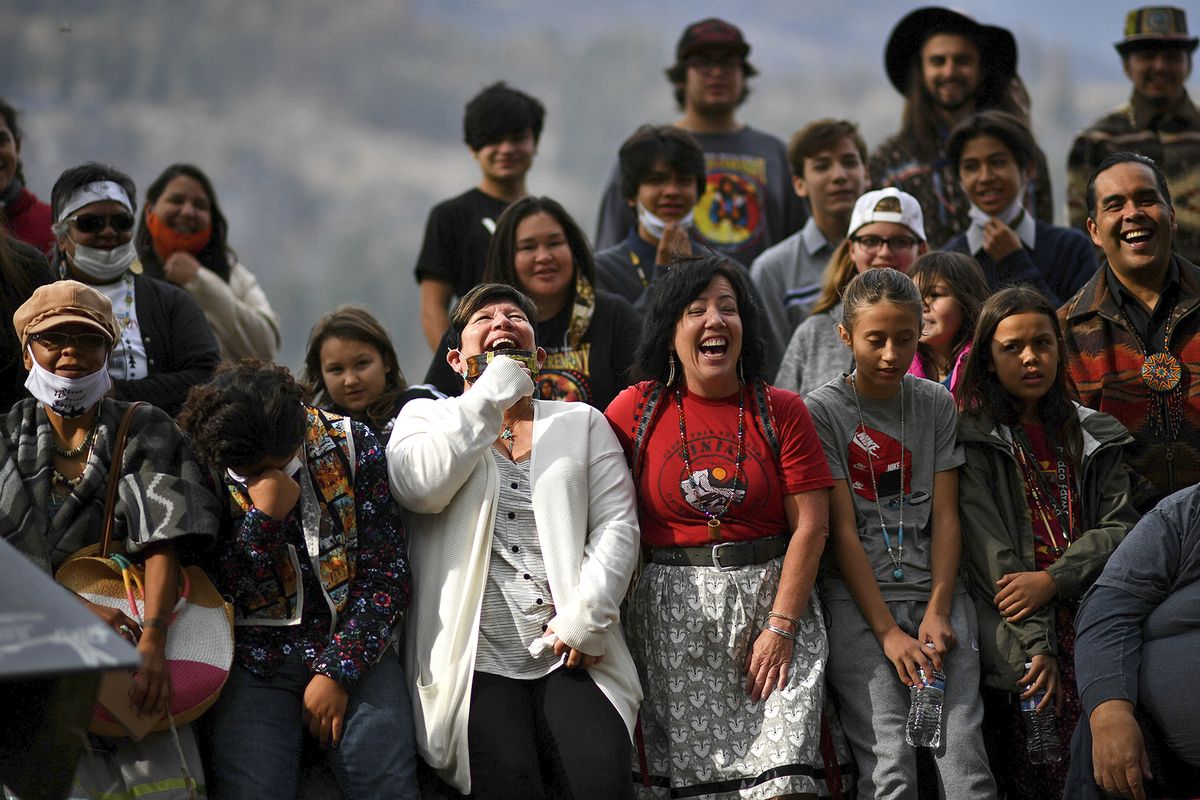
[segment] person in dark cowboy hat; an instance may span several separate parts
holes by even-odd
[[[929,245],[937,248],[969,226],[969,202],[946,155],[947,134],[954,125],[977,111],[997,109],[1015,114],[1028,124],[1028,96],[1017,74],[1017,45],[1011,33],[1002,27],[984,25],[963,14],[947,8],[931,6],[914,10],[897,23],[887,43],[884,60],[889,81],[906,98],[900,130],[872,152],[868,170],[877,187],[894,186],[916,197],[923,209]],[[1035,173],[1027,188],[1025,202],[1040,220],[1051,221],[1053,212],[1048,173],[1042,153],[1037,153]]]
[[[1085,189],[1089,176],[1105,158],[1123,149],[1152,157],[1166,175],[1179,212],[1175,251],[1192,262],[1200,261],[1200,204],[1194,197],[1200,168],[1200,110],[1190,99],[1184,85],[1192,70],[1192,54],[1200,40],[1189,34],[1184,9],[1166,6],[1149,6],[1127,12],[1123,39],[1114,45],[1122,59],[1123,69],[1133,86],[1130,100],[1077,135],[1067,160],[1069,223],[1083,229],[1087,215]]]

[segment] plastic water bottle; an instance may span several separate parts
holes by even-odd
[[[1048,764],[1060,761],[1062,756],[1060,740],[1056,722],[1056,717],[1053,705],[1049,705],[1040,711],[1036,708],[1045,696],[1045,692],[1041,691],[1031,697],[1020,701],[1021,712],[1025,727],[1027,752],[1030,763],[1037,764]],[[1032,662],[1027,662],[1025,666],[1027,671],[1032,667]]]
[[[946,675],[930,666],[919,670],[923,687],[919,689],[915,687],[910,688],[911,706],[906,728],[906,740],[910,746],[936,748],[940,746],[941,736],[943,703]],[[926,647],[932,647],[932,643],[926,643]]]

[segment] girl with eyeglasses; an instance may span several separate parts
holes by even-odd
[[[838,336],[837,326],[842,314],[842,294],[853,277],[870,269],[889,266],[905,274],[916,258],[927,250],[922,211],[916,198],[904,192],[891,187],[865,193],[856,201],[846,239],[834,252],[824,273],[822,291],[809,316],[793,333],[774,382],[779,387],[804,395],[852,368],[852,359]]]
[[[181,163],[168,166],[148,187],[144,212],[133,243],[147,275],[167,281],[184,289],[200,304],[218,341],[222,358],[230,362],[252,357],[269,361],[276,356],[280,343],[279,321],[257,279],[239,260],[227,243],[228,225],[208,176],[197,167]]]
[[[218,344],[199,304],[182,289],[166,282],[151,280],[143,274],[132,241],[136,207],[134,182],[126,175],[113,167],[91,162],[67,169],[54,184],[51,196],[55,241],[50,263],[60,278],[70,278],[90,285],[110,299],[120,331],[107,359],[116,399],[148,401],[174,416],[179,411],[190,387],[206,382],[219,360]]]

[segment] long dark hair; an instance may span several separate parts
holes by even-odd
[[[133,241],[139,258],[147,275],[164,279],[163,266],[153,246],[151,234],[145,222],[145,214],[149,213],[171,181],[180,176],[188,177],[198,182],[206,193],[210,206],[212,234],[209,241],[196,257],[201,264],[228,282],[232,266],[236,261],[236,255],[227,245],[228,223],[220,208],[214,187],[207,175],[196,166],[185,163],[176,163],[166,168],[147,188],[144,212]]]
[[[526,218],[538,213],[546,213],[557,221],[562,228],[573,257],[576,275],[582,273],[590,283],[595,284],[595,266],[590,246],[584,233],[561,204],[549,197],[528,196],[513,203],[499,217],[489,247],[486,266],[482,283],[505,283],[527,293],[527,288],[520,285],[515,272],[516,238],[518,225]]]
[[[302,381],[313,405],[344,413],[334,405],[323,379],[320,360],[321,349],[326,339],[335,338],[359,342],[375,349],[379,354],[385,369],[385,389],[365,410],[366,421],[373,427],[381,428],[393,417],[399,396],[408,389],[408,385],[400,369],[394,348],[384,327],[368,310],[353,305],[343,305],[320,318],[310,332],[305,359],[305,370]]]
[[[932,162],[939,158],[942,138],[934,102],[925,86],[920,60],[923,42],[914,55],[908,75],[908,83],[902,115],[900,138],[912,143],[915,157],[922,161]],[[974,108],[978,111],[994,109],[1010,113],[1028,126],[1029,113],[1019,100],[1023,97],[1027,98],[1023,84],[1018,77],[1003,75],[990,66],[988,56],[980,51],[981,77],[974,97]]]
[[[677,325],[686,307],[705,290],[715,277],[725,277],[733,287],[742,328],[741,372],[746,383],[765,378],[764,345],[762,334],[762,313],[756,303],[744,270],[722,255],[677,260],[651,285],[641,340],[633,370],[638,379],[666,382],[669,372],[669,353]]]
[[[1040,293],[1028,286],[1022,285],[1003,289],[987,300],[980,311],[972,346],[961,381],[956,389],[957,399],[964,415],[984,418],[1011,427],[1018,425],[1023,407],[1001,384],[995,373],[991,347],[998,326],[1005,318],[1022,313],[1039,313],[1048,319],[1054,332],[1058,352],[1056,376],[1050,388],[1038,402],[1038,413],[1048,438],[1053,444],[1063,446],[1076,469],[1080,466],[1082,447],[1082,434],[1075,405],[1076,392],[1068,371],[1067,351],[1055,307]]]
[[[922,255],[915,261],[908,274],[921,292],[922,298],[940,280],[945,283],[962,310],[962,322],[951,343],[948,365],[951,372],[958,357],[973,339],[979,312],[992,292],[978,262],[969,255],[952,251],[934,251]],[[933,366],[931,348],[921,342],[918,346],[918,356],[927,376],[934,373],[928,368]]]

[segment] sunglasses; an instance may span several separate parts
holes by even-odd
[[[117,233],[124,233],[132,230],[135,222],[134,216],[126,211],[111,215],[87,214],[77,215],[67,218],[67,222],[73,224],[78,231],[87,234],[97,234],[103,231],[106,227],[111,226]]]
[[[69,334],[61,331],[48,331],[31,334],[30,339],[40,344],[47,350],[56,352],[71,346],[77,350],[87,350],[92,351],[107,348],[108,340],[100,334],[92,333]]]

